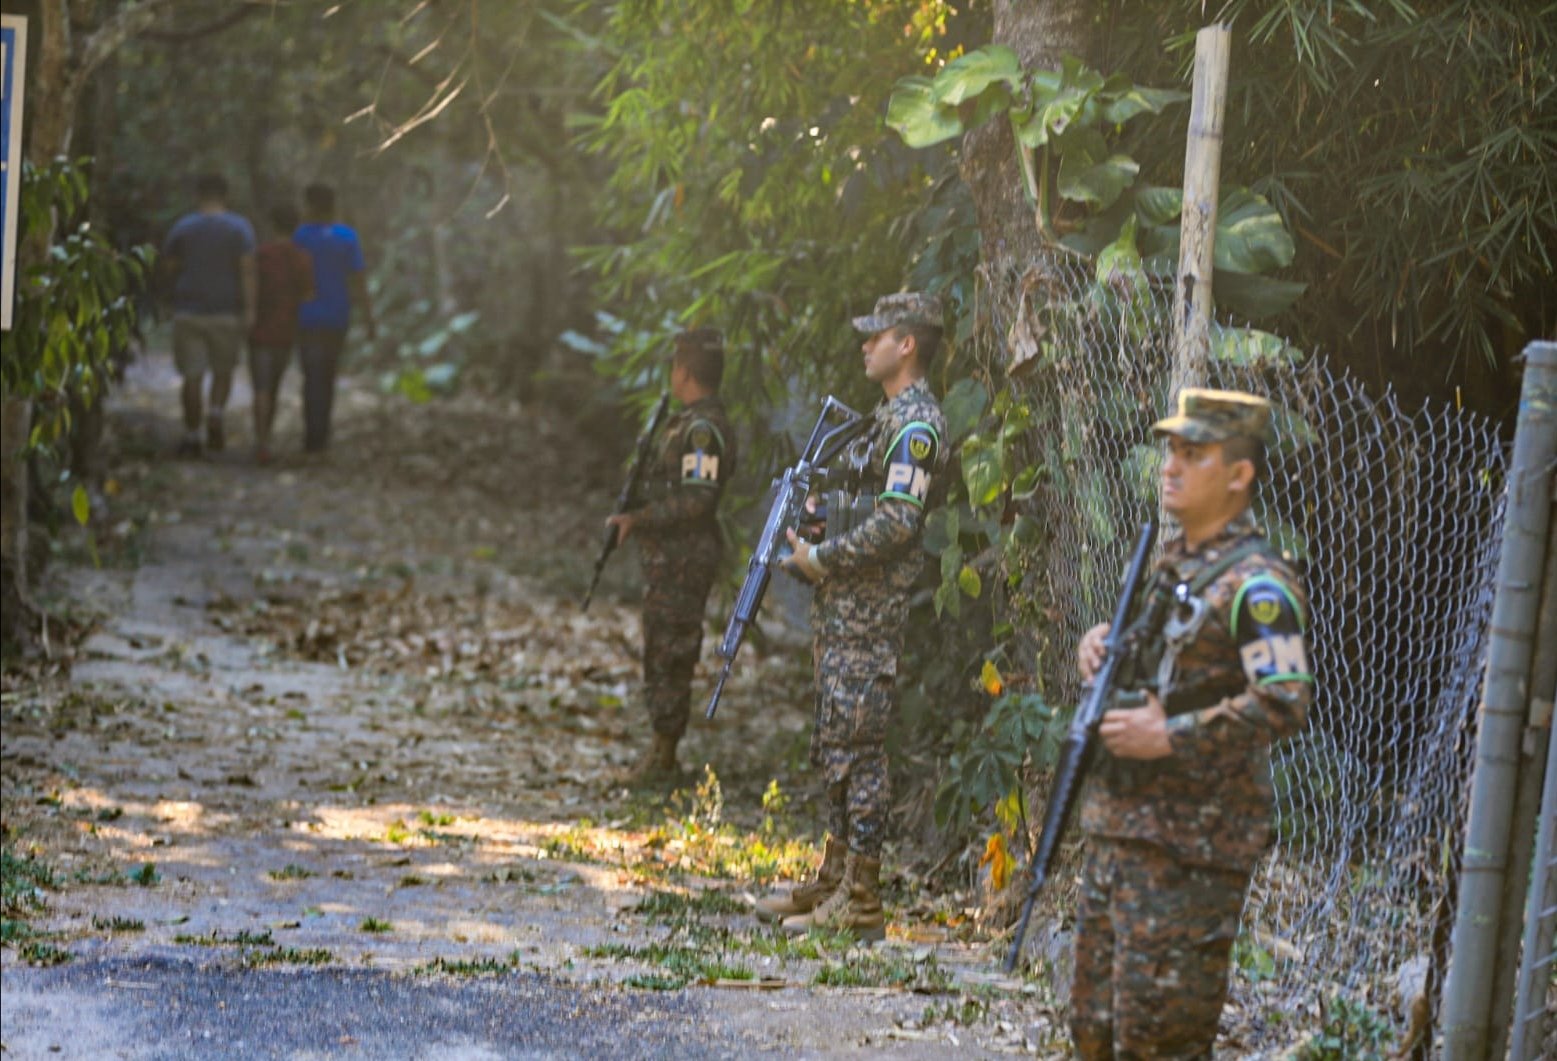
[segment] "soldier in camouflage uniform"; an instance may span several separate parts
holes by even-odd
[[[1078,911],[1071,1030],[1079,1055],[1086,1059],[1210,1058],[1228,986],[1229,958],[1252,869],[1272,839],[1272,785],[1268,747],[1303,726],[1313,687],[1304,641],[1306,599],[1300,579],[1253,523],[1248,504],[1264,469],[1270,410],[1265,400],[1238,392],[1185,389],[1176,415],[1154,425],[1168,443],[1161,475],[1163,509],[1178,520],[1182,535],[1167,543],[1143,595],[1145,603],[1126,635],[1142,681],[1133,706],[1107,711],[1098,733],[1104,748],[1083,800],[1082,823],[1087,849]],[[1107,626],[1089,630],[1077,650],[1081,674],[1089,679],[1102,663]]]
[[[758,903],[758,917],[783,921],[784,930],[798,935],[818,926],[847,931],[864,941],[883,939],[885,922],[879,897],[879,868],[890,803],[885,738],[897,704],[895,682],[911,591],[923,566],[922,529],[933,486],[948,460],[944,417],[924,378],[942,337],[942,306],[935,296],[905,292],[880,298],[870,316],[854,319],[854,327],[868,336],[863,344],[866,377],[881,385],[886,399],[873,412],[873,426],[829,472],[852,484],[849,492],[831,491],[827,502],[825,539],[815,547],[791,533],[794,555],[785,563],[816,585],[812,608],[816,702],[810,759],[824,773],[829,809],[829,833],[822,865],[813,880]]]
[[[651,749],[619,781],[633,786],[673,783],[680,778],[675,753],[688,724],[691,678],[700,655],[705,605],[719,566],[723,543],[716,519],[717,505],[736,465],[736,441],[718,394],[723,370],[723,338],[717,330],[702,328],[678,333],[671,368],[671,394],[681,408],[668,422],[656,461],[645,470],[645,506],[610,518],[622,542],[636,532],[646,581],[642,615],[644,698],[654,731]]]

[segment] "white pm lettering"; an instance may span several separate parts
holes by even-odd
[[[1254,681],[1277,675],[1309,674],[1305,646],[1301,634],[1276,635],[1251,643],[1240,649],[1246,673]]]
[[[719,456],[697,452],[684,454],[682,458],[682,478],[703,481],[717,481],[719,473]]]
[[[886,493],[903,493],[922,501],[926,498],[929,482],[929,473],[910,463],[895,462],[889,465],[886,481]]]

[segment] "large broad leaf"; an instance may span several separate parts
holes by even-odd
[[[1290,308],[1307,288],[1305,283],[1269,277],[1240,274],[1217,269],[1213,275],[1213,296],[1215,302],[1235,315],[1253,320],[1275,316]]]
[[[1303,353],[1278,336],[1257,329],[1217,327],[1211,331],[1211,354],[1216,359],[1246,366],[1272,362],[1295,362],[1302,359]]]
[[[1096,275],[1099,282],[1111,286],[1121,283],[1133,284],[1142,277],[1141,258],[1136,246],[1136,218],[1132,215],[1125,222],[1117,238],[1100,252],[1097,260]]]
[[[961,379],[950,389],[941,403],[949,435],[948,441],[955,444],[975,428],[988,406],[989,400],[988,394],[983,384],[972,378]]]
[[[1189,99],[1189,94],[1179,90],[1150,88],[1133,84],[1112,92],[1108,86],[1098,94],[1104,120],[1112,124],[1121,124],[1142,113],[1160,113],[1166,106]]]
[[[992,85],[999,83],[1009,88],[1019,83],[1022,76],[1020,60],[1012,49],[1004,45],[991,45],[965,54],[951,61],[938,73],[933,82],[932,96],[936,103],[954,107],[978,97]]]
[[[1137,213],[1144,225],[1161,226],[1176,222],[1182,210],[1182,190],[1177,188],[1153,186],[1142,186],[1135,191],[1134,202]]]
[[[961,134],[965,130],[955,108],[941,105],[935,100],[932,83],[923,77],[906,77],[897,81],[889,101],[886,119],[887,126],[897,131],[908,146],[918,148],[931,146]]]
[[[1280,215],[1265,199],[1243,188],[1234,188],[1222,197],[1218,210],[1214,264],[1217,268],[1237,273],[1258,274],[1287,266],[1292,262],[1295,251],[1293,240],[1285,228]]]
[[[976,506],[987,506],[998,498],[1003,488],[1003,474],[998,447],[974,436],[964,443],[961,451],[963,475],[971,503]]]
[[[1072,155],[1062,156],[1057,187],[1060,195],[1069,200],[1090,203],[1101,209],[1112,205],[1134,181],[1139,171],[1139,164],[1127,155],[1115,154],[1097,162],[1076,161]]]

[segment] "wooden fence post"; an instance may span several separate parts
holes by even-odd
[[[1174,292],[1174,354],[1169,401],[1185,386],[1196,386],[1204,380],[1209,351],[1209,334],[1212,305],[1212,282],[1222,140],[1228,76],[1231,32],[1227,26],[1216,24],[1202,28],[1197,34],[1193,76],[1193,94],[1186,147],[1179,263]]]

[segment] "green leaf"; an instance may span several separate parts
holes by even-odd
[[[1111,284],[1121,280],[1132,282],[1142,278],[1142,261],[1136,246],[1136,218],[1132,215],[1126,221],[1117,239],[1102,250],[1098,257],[1096,269],[1098,282],[1105,284]]]
[[[1219,360],[1246,366],[1278,362],[1295,363],[1303,359],[1303,353],[1276,335],[1256,329],[1216,327],[1211,332],[1211,352],[1213,357]]]
[[[965,129],[954,108],[941,105],[936,101],[932,83],[923,77],[906,77],[898,81],[889,100],[885,124],[899,134],[907,146],[914,148],[928,147],[960,135]]]
[[[1122,124],[1142,113],[1160,113],[1166,106],[1189,99],[1189,94],[1180,90],[1151,88],[1132,84],[1118,94],[1103,94],[1102,111],[1103,120],[1111,124]]]
[[[1213,274],[1213,293],[1215,303],[1239,316],[1252,320],[1273,317],[1289,309],[1307,289],[1307,283],[1264,276],[1254,276],[1217,269]]]
[[[980,575],[973,567],[964,565],[959,572],[957,579],[958,586],[962,593],[972,599],[978,599],[982,590],[982,581]]]
[[[1177,221],[1182,211],[1182,190],[1177,188],[1150,186],[1143,186],[1135,190],[1134,200],[1136,209],[1143,223],[1149,226],[1166,225]]]
[[[949,62],[937,75],[932,84],[932,97],[937,104],[956,106],[976,98],[994,84],[1013,86],[1019,82],[1023,74],[1020,62],[1014,50],[1004,45],[990,45],[967,53]]]
[[[972,378],[962,378],[950,389],[940,404],[947,423],[948,441],[955,444],[975,428],[989,405],[989,396],[984,384]]]
[[[976,506],[985,506],[994,502],[999,496],[1003,487],[1003,475],[998,448],[973,435],[964,443],[961,451],[964,481],[968,489],[970,502]]]
[[[78,484],[74,489],[71,500],[71,510],[79,526],[85,527],[88,523],[91,513],[91,502],[84,485]]]
[[[1044,470],[1040,464],[1031,464],[1021,470],[1015,477],[1012,483],[1012,494],[1014,499],[1019,501],[1029,499],[1035,494],[1042,479]]]
[[[1111,206],[1134,181],[1139,171],[1139,164],[1127,155],[1116,153],[1095,164],[1072,154],[1062,155],[1057,188],[1063,198],[1073,201],[1090,203],[1100,209]]]
[[[1295,246],[1278,213],[1265,199],[1245,189],[1235,188],[1222,197],[1218,210],[1214,261],[1215,267],[1234,273],[1259,274],[1290,265],[1295,253]]]

